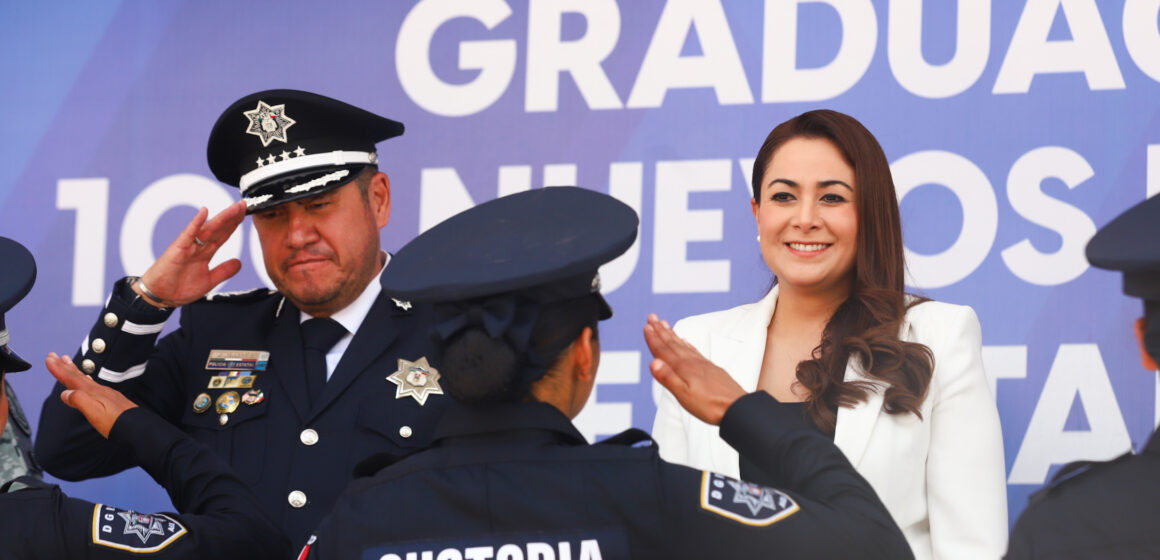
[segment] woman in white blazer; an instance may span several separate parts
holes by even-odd
[[[835,444],[875,489],[908,540],[917,559],[1000,558],[1006,548],[1007,526],[1005,467],[998,414],[982,369],[980,325],[972,309],[907,296],[904,292],[900,217],[888,164],[878,143],[862,125],[848,115],[825,110],[808,112],[776,127],[765,141],[754,164],[752,205],[763,256],[778,282],[760,302],[684,319],[674,327],[677,333],[749,391],[766,390],[788,406],[799,406],[822,432],[833,434]],[[665,460],[764,482],[761,472],[742,472],[742,458],[718,436],[717,430],[686,413],[668,391],[662,391],[652,433]]]

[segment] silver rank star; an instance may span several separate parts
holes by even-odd
[[[264,148],[276,139],[284,143],[288,141],[286,133],[288,128],[297,122],[285,114],[285,104],[270,106],[259,100],[258,105],[254,110],[243,112],[250,121],[245,133],[257,136],[261,139]]]
[[[385,379],[397,385],[396,400],[409,396],[413,397],[420,405],[424,405],[429,395],[438,394],[443,394],[443,390],[438,383],[441,376],[437,370],[429,365],[425,356],[413,362],[403,359],[398,359],[398,370]]]

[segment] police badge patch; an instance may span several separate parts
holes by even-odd
[[[777,522],[797,512],[800,508],[791,497],[775,489],[735,479],[704,470],[701,493],[701,508],[710,512],[746,525],[757,526],[767,526]]]
[[[92,540],[94,544],[141,554],[157,552],[169,546],[187,533],[187,529],[178,521],[166,515],[160,514],[143,514],[96,503],[93,510],[92,533]]]

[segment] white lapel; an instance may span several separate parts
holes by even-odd
[[[866,381],[875,383],[876,387],[870,394],[865,402],[860,403],[853,408],[840,407],[838,410],[834,440],[835,445],[840,448],[855,468],[859,467],[878,419],[885,413],[882,408],[885,388],[881,382],[873,382],[851,361],[847,366],[844,376],[844,381]],[[912,341],[913,337],[910,321],[904,319],[899,335],[902,340]]]
[[[767,339],[768,326],[776,306],[778,288],[774,286],[760,301],[740,307],[731,327],[710,333],[713,361],[728,372],[748,393],[756,390]]]
[[[746,392],[756,391],[765,347],[768,325],[773,314],[777,298],[776,285],[767,295],[757,302],[739,307],[734,315],[729,317],[731,326],[710,332],[709,337],[712,361],[731,375]],[[710,446],[711,462],[714,468],[723,472],[739,475],[739,453],[717,436],[717,427],[705,426],[713,432],[709,441],[716,441]]]

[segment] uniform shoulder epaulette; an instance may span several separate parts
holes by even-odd
[[[250,290],[214,293],[204,297],[201,301],[212,303],[245,303],[262,299],[276,293],[278,291],[263,287]]]
[[[651,436],[646,432],[637,428],[631,428],[620,433],[610,437],[597,443],[597,445],[613,445],[631,447],[655,447],[655,443]]]
[[[1127,452],[1111,460],[1101,461],[1085,460],[1069,463],[1060,469],[1044,487],[1030,495],[1028,499],[1029,504],[1035,503],[1041,500],[1057,488],[1063,487],[1072,481],[1080,479],[1089,473],[1095,472],[1106,466],[1118,463],[1133,457],[1135,453]]]

